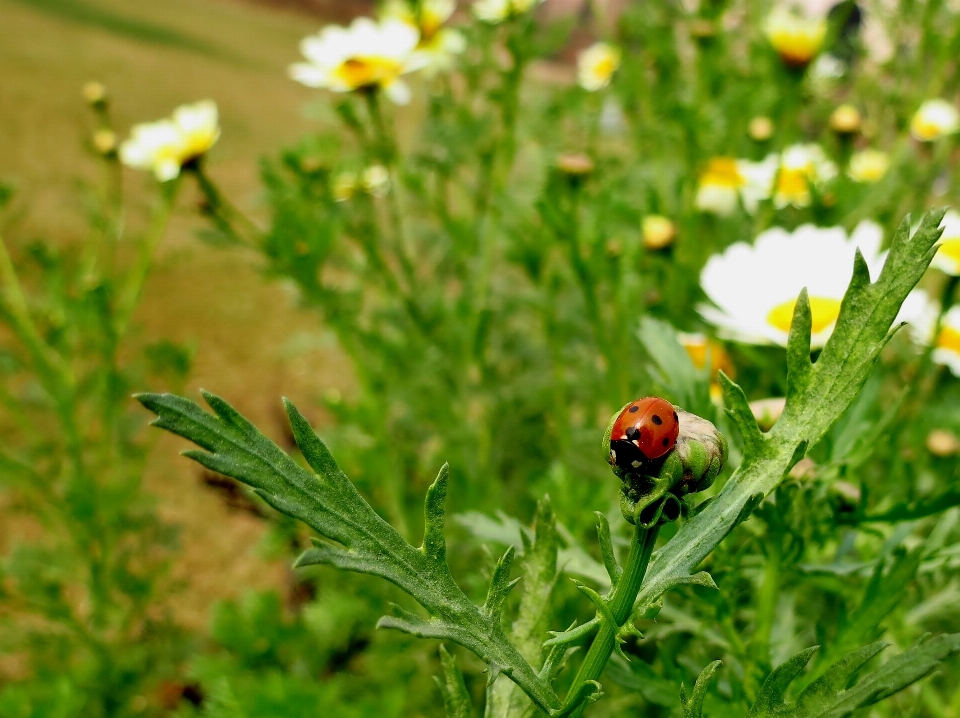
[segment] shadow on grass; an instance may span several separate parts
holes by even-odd
[[[249,64],[249,60],[210,44],[203,40],[182,33],[176,30],[144,20],[118,14],[85,0],[12,0],[63,19],[93,27],[124,37],[139,41],[193,52],[220,59]]]

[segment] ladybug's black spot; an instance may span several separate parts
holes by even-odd
[[[639,409],[640,408],[636,405],[632,405],[628,410],[629,413],[636,413]]]
[[[662,425],[663,422],[659,415],[653,415],[651,418],[652,422],[656,425]]]
[[[632,426],[627,429],[625,433],[628,440],[633,441],[638,439],[640,432],[635,426]]]
[[[669,445],[669,438],[664,438],[662,442],[662,445],[665,447]]]

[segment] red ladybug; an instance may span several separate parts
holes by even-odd
[[[666,454],[675,446],[679,433],[679,418],[672,404],[665,400],[657,397],[646,397],[635,401],[624,408],[615,421],[610,438],[611,462],[625,469],[637,469],[644,463],[660,458]]]

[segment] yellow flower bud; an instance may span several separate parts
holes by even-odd
[[[751,119],[748,128],[748,133],[750,138],[758,142],[762,142],[768,140],[772,137],[774,130],[774,126],[772,120],[766,116],[757,116]]]
[[[92,137],[92,143],[97,152],[103,155],[107,155],[116,151],[118,147],[118,139],[116,135],[112,130],[106,129],[100,129],[95,132]]]
[[[105,86],[99,82],[87,82],[82,89],[82,96],[87,103],[93,106],[100,105],[106,102],[107,96],[107,92]]]
[[[862,122],[862,116],[858,109],[852,105],[848,104],[843,104],[834,109],[830,117],[829,124],[831,129],[840,134],[854,134],[860,131]]]
[[[672,244],[676,236],[676,228],[674,223],[668,218],[661,215],[647,215],[642,220],[642,232],[643,244],[647,249],[656,250],[665,248]]]

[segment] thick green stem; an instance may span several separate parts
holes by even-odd
[[[567,700],[574,700],[579,694],[582,685],[589,681],[595,681],[599,679],[616,645],[618,631],[628,621],[647,569],[659,531],[659,524],[647,530],[637,525],[626,565],[609,601],[609,606],[617,625],[613,626],[604,620],[589,650],[567,695]],[[578,718],[586,707],[582,705],[571,712],[571,718]]]

